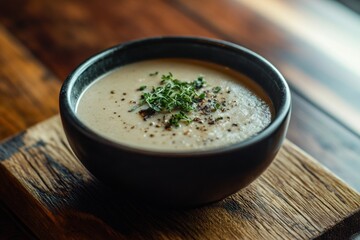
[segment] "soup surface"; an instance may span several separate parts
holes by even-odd
[[[104,137],[119,143],[133,147],[150,150],[161,151],[181,151],[204,150],[218,148],[240,142],[258,133],[269,125],[274,113],[271,101],[264,91],[250,79],[240,73],[219,65],[202,61],[182,59],[158,59],[138,62],[122,66],[100,77],[85,90],[79,99],[76,110],[77,115],[82,122],[91,129]]]

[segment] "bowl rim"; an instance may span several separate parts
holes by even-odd
[[[117,149],[144,155],[161,157],[162,156],[175,157],[204,156],[215,155],[227,153],[240,149],[249,147],[259,142],[268,137],[278,129],[282,123],[291,112],[291,94],[290,89],[285,79],[273,64],[260,55],[244,47],[234,43],[222,40],[203,37],[185,36],[160,36],[156,37],[143,38],[126,42],[113,46],[91,56],[78,65],[68,76],[63,83],[60,90],[59,99],[60,114],[63,122],[65,117],[67,121],[80,132],[94,141]],[[80,75],[93,64],[100,59],[102,59],[114,52],[133,45],[150,43],[165,41],[202,44],[215,46],[229,50],[242,52],[255,58],[265,65],[276,75],[284,90],[284,104],[280,105],[278,111],[276,111],[275,118],[271,121],[269,125],[258,133],[242,141],[228,145],[207,149],[178,150],[168,151],[144,149],[130,146],[113,141],[97,133],[83,123],[76,115],[71,106],[71,92],[74,85]]]

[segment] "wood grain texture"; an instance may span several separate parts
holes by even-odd
[[[20,131],[57,113],[58,111],[58,95],[60,87],[60,82],[45,68],[21,45],[0,26],[0,117],[0,140]]]
[[[58,94],[60,87],[60,83],[47,69],[43,67],[31,53],[26,49],[0,25],[0,142],[4,139],[37,123],[57,113],[58,111]],[[3,208],[0,208],[0,239],[30,239],[29,235],[25,233],[24,229],[20,222],[16,223]]]
[[[201,208],[181,211],[177,210],[168,211],[152,209],[148,206],[131,204],[124,193],[114,194],[90,175],[75,158],[68,146],[58,117],[54,117],[3,143],[0,147],[0,181],[5,184],[0,185],[0,192],[5,198],[6,204],[12,207],[39,238],[50,239],[101,239],[120,239],[124,238],[147,239],[187,239],[191,238],[208,239],[305,239],[317,237],[344,219],[352,216],[355,223],[360,224],[360,195],[315,162],[311,158],[287,140],[275,160],[265,173],[249,186],[238,193],[217,203]],[[357,229],[347,229],[343,234],[349,236]]]
[[[107,0],[103,2],[74,0],[52,1],[34,0],[30,1],[20,0],[14,0],[13,4],[0,3],[0,18],[3,24],[12,32],[44,62],[49,66],[60,79],[64,79],[80,62],[99,51],[119,43],[139,38],[162,35],[193,35],[215,37],[209,30],[201,27],[165,1],[155,0],[150,3],[145,1]]]
[[[309,153],[318,161],[325,166],[351,186],[360,192],[360,177],[359,173],[360,169],[360,143],[359,138],[350,131],[346,130],[333,119],[328,117],[326,113],[318,110],[315,106],[311,105],[297,94],[294,91],[292,95],[293,112],[298,114],[292,114],[287,138],[289,139],[302,149]]]

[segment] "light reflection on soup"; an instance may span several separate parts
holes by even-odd
[[[125,145],[143,149],[159,151],[180,151],[203,150],[224,147],[244,140],[258,133],[270,124],[274,111],[270,99],[260,87],[247,77],[237,72],[219,65],[196,60],[178,59],[157,59],[138,62],[120,67],[106,74],[98,79],[85,90],[78,102],[76,110],[77,115],[84,124],[103,137]],[[178,109],[168,112],[163,110],[144,117],[143,110],[149,109],[149,105],[145,104],[138,107],[144,93],[151,93],[153,88],[162,87],[161,78],[170,74],[181,82],[192,82],[200,77],[207,83],[196,91],[197,96],[202,96],[192,100],[193,110],[184,112],[188,121],[181,120],[175,125],[170,124],[173,115],[180,114]]]

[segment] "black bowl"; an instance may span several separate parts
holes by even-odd
[[[181,207],[196,206],[220,200],[236,192],[250,183],[262,173],[270,164],[280,148],[286,133],[289,122],[291,107],[291,99],[288,85],[277,69],[266,60],[252,51],[237,45],[223,41],[192,37],[159,37],[139,40],[121,44],[104,51],[87,60],[73,71],[65,81],[60,92],[60,110],[63,126],[70,145],[77,157],[90,172],[101,181],[112,187],[116,192],[159,205]],[[116,143],[96,134],[93,130],[85,126],[76,116],[75,109],[79,97],[86,87],[103,74],[119,66],[138,61],[157,58],[188,58],[208,61],[229,67],[248,76],[262,86],[272,100],[275,110],[275,116],[271,124],[258,134],[244,141],[225,147],[202,151],[193,151],[174,153],[159,152],[133,148]]]

